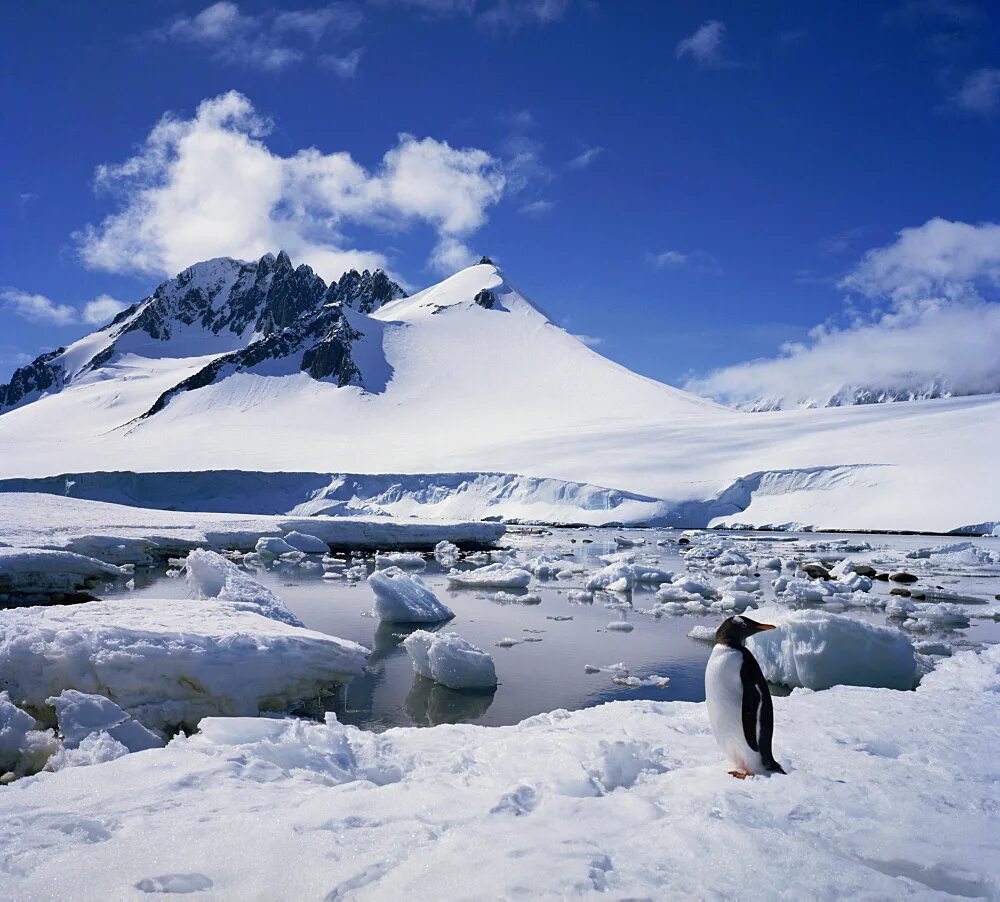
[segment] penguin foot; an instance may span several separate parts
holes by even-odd
[[[738,779],[743,780],[748,777],[752,776],[752,773],[744,771],[737,770],[733,770],[728,772],[732,776]]]

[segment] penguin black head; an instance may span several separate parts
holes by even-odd
[[[756,633],[775,629],[774,625],[757,622],[743,615],[726,618],[717,630],[715,639],[716,643],[734,648],[741,648],[747,638]]]

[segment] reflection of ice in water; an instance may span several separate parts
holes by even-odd
[[[413,684],[405,702],[405,713],[415,725],[430,726],[446,723],[458,723],[476,720],[485,715],[493,702],[497,689],[456,691],[441,685],[418,674],[414,674]]]

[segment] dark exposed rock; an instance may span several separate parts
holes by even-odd
[[[878,573],[872,578],[879,581],[888,581],[890,577],[888,573]]]
[[[496,303],[496,295],[491,289],[482,289],[474,296],[474,302],[485,309],[493,309]]]
[[[889,580],[900,583],[913,583],[917,581],[917,577],[912,574],[902,571],[896,572],[889,575]]]
[[[807,563],[801,565],[802,571],[811,579],[819,579],[830,580],[830,571],[818,563]]]
[[[495,265],[493,261],[489,257],[484,255],[481,258],[478,265]]]
[[[911,595],[910,590],[902,587],[893,587],[890,591],[890,595],[905,597],[910,597]]]
[[[872,578],[876,578],[877,572],[873,567],[861,564],[855,564],[853,567],[853,572],[861,576]]]
[[[63,387],[64,371],[61,365],[52,362],[65,352],[65,348],[60,348],[37,358],[31,363],[16,370],[13,374],[9,383],[5,385],[0,385],[0,411],[17,406],[30,396],[52,390],[57,391]]]
[[[107,365],[117,356],[119,341],[138,336],[142,345],[150,340],[166,342],[179,337],[184,329],[204,330],[235,349],[162,395],[146,415],[161,408],[178,391],[207,385],[224,373],[246,369],[268,360],[302,352],[301,370],[318,379],[334,379],[340,386],[360,378],[350,354],[350,344],[358,337],[340,314],[345,306],[366,314],[407,294],[381,270],[350,271],[329,286],[307,265],[294,267],[286,251],[248,263],[224,257],[193,265],[157,287],[152,295],[116,315],[104,329],[110,339],[102,350],[77,370],[85,373]],[[41,393],[62,390],[68,379],[59,358],[65,347],[44,355],[14,373],[8,385],[0,386],[0,412],[31,400]]]

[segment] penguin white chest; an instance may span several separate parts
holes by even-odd
[[[741,674],[744,656],[740,650],[722,645],[715,645],[706,668],[706,700],[711,728],[722,751],[735,768],[753,773],[762,773],[764,769],[760,753],[751,749],[747,742],[743,727],[743,686]]]

